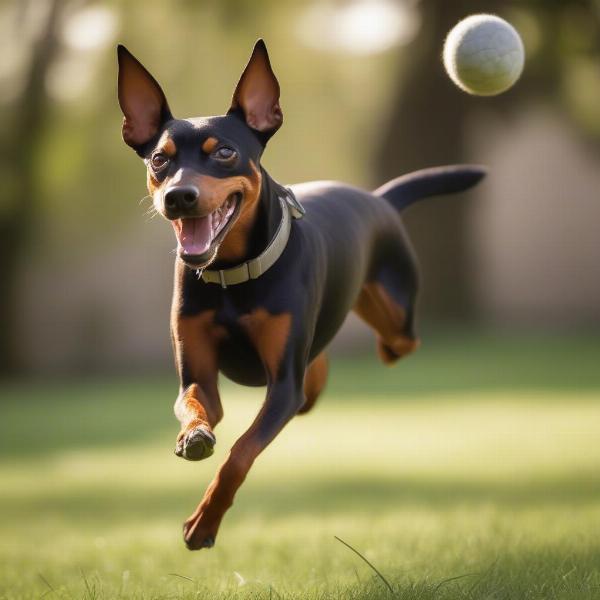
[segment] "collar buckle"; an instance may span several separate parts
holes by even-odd
[[[225,274],[223,270],[219,270],[218,272],[220,281],[220,284],[223,289],[226,289],[227,287],[226,278]]]
[[[285,191],[284,199],[294,219],[299,219],[303,218],[306,213],[306,210],[298,200],[290,189],[286,187],[287,188],[283,188]]]

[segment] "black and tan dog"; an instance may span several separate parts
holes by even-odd
[[[379,356],[389,364],[415,349],[414,307],[418,281],[414,255],[400,219],[399,211],[422,197],[465,190],[481,180],[484,171],[477,167],[446,167],[421,171],[392,181],[372,193],[336,182],[312,182],[285,188],[273,180],[259,164],[266,143],[282,124],[278,82],[272,71],[264,42],[258,41],[234,93],[232,104],[226,116],[174,119],[159,84],[125,48],[119,45],[119,103],[124,114],[123,137],[147,165],[147,184],[157,210],[173,224],[178,246],[171,322],[174,351],[181,384],[174,411],[181,424],[175,454],[196,461],[211,456],[215,442],[213,430],[223,415],[218,388],[218,372],[245,386],[267,386],[266,401],[248,430],[237,440],[194,513],[184,524],[184,539],[190,550],[213,546],[221,520],[257,456],[268,445],[293,416],[310,410],[325,385],[327,371],[326,347],[352,309],[376,332]]]

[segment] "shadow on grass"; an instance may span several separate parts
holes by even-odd
[[[358,359],[332,360],[330,391],[336,394],[350,394],[358,397],[362,393],[382,396],[407,397],[477,391],[528,390],[547,391],[600,389],[600,337],[597,333],[583,334],[505,333],[494,331],[437,330],[423,334],[422,346],[416,353],[402,360],[391,369],[382,366],[376,359],[374,350]]]
[[[177,392],[176,384],[165,379],[127,380],[116,379],[105,381],[56,382],[47,385],[41,382],[4,384],[0,389],[0,459],[46,457],[66,449],[106,447],[122,444],[135,444],[157,439],[159,435],[169,432],[175,437],[178,428],[172,408]]]
[[[343,398],[344,402],[362,403],[367,398],[395,402],[426,395],[433,397],[450,393],[511,390],[562,391],[600,390],[600,336],[581,336],[507,335],[455,332],[426,336],[432,338],[418,353],[402,361],[394,369],[384,368],[371,353],[359,359],[333,359],[330,381],[322,402],[332,397]],[[117,444],[130,444],[152,440],[165,433],[175,437],[177,426],[171,409],[178,389],[173,375],[163,378],[107,379],[54,382],[35,382],[18,381],[0,384],[0,458],[46,455],[68,448],[105,447]],[[248,391],[224,380],[222,388],[223,403],[227,414],[227,395],[233,392],[260,398],[261,390]]]
[[[573,475],[516,483],[493,481],[486,482],[419,478],[404,478],[396,480],[371,476],[368,480],[347,478],[305,482],[300,484],[287,480],[278,485],[272,484],[248,483],[239,493],[232,514],[232,519],[272,519],[281,517],[318,515],[324,516],[354,513],[358,515],[396,512],[413,507],[440,509],[493,506],[515,510],[549,508],[576,508],[600,502],[600,476],[597,472],[589,473],[582,472]],[[0,499],[0,507],[3,519],[19,519],[42,513],[47,517],[99,521],[109,521],[114,524],[120,521],[134,522],[141,520],[182,517],[193,508],[202,495],[203,487],[200,481],[195,480],[185,487],[143,490],[107,483],[103,488],[97,484],[90,488],[43,495],[24,494]]]

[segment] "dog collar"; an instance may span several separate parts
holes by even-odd
[[[257,279],[270,268],[274,265],[284,251],[290,236],[292,219],[301,219],[305,213],[305,209],[296,198],[291,190],[282,187],[281,192],[278,196],[282,213],[282,217],[276,232],[274,236],[264,251],[257,257],[234,267],[220,270],[204,270],[201,275],[202,280],[207,283],[213,283],[220,284],[223,289],[229,286],[243,283],[251,279]]]

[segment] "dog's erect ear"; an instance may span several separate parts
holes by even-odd
[[[241,112],[248,126],[258,132],[261,138],[265,142],[276,132],[283,122],[283,116],[279,103],[280,89],[279,84],[272,70],[264,40],[259,39],[255,45],[250,59],[242,75],[234,93],[231,107],[228,113]]]
[[[132,54],[124,46],[119,45],[117,49],[119,70],[118,77],[118,100],[124,116],[122,131],[124,141],[130,146],[139,151],[142,146],[155,137],[164,123],[172,118],[164,93],[154,78]]]

